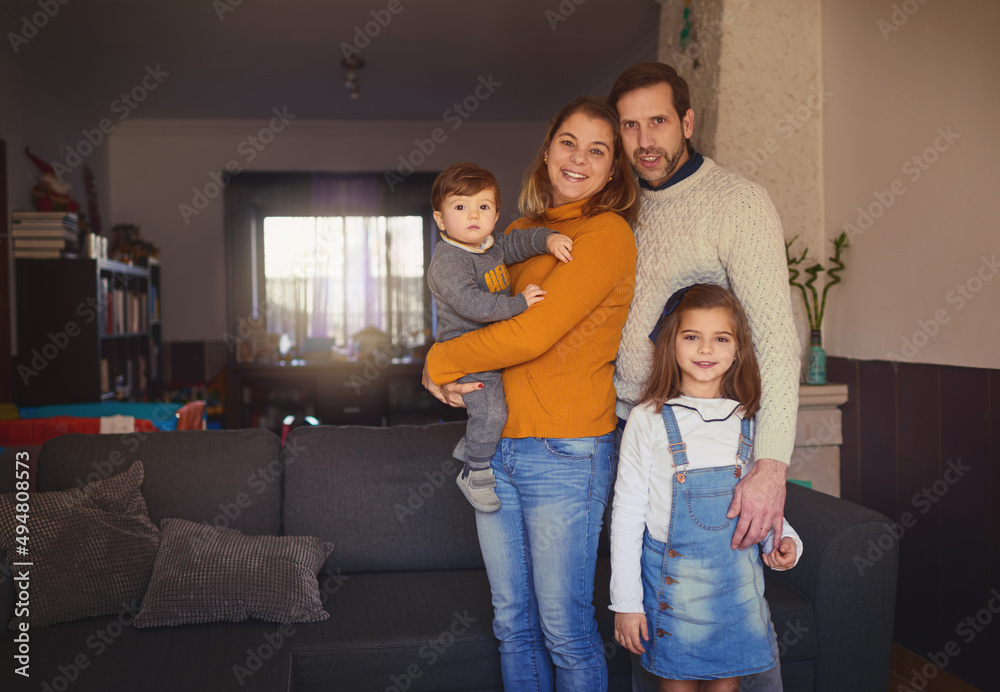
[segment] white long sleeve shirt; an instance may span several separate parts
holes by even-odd
[[[648,528],[651,537],[662,542],[668,541],[672,502],[674,467],[668,447],[669,443],[662,417],[650,403],[632,409],[622,437],[618,473],[613,502],[611,530],[611,610],[619,612],[643,613],[640,563],[644,530]],[[686,448],[689,471],[706,468],[735,467],[742,417],[738,402],[728,399],[700,399],[682,396],[670,401]],[[804,549],[799,537],[785,519],[783,523],[783,534],[796,542],[796,565]],[[773,550],[773,529],[762,542],[766,554]],[[753,455],[742,471],[744,475],[752,469],[754,460]]]

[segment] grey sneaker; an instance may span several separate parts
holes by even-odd
[[[496,483],[495,478],[491,469],[473,470],[465,478],[461,472],[455,481],[469,502],[476,510],[486,513],[495,512],[501,508],[501,503],[494,490]]]

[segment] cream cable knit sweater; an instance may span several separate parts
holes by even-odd
[[[714,283],[733,289],[748,315],[763,384],[761,408],[757,415],[754,456],[789,463],[795,435],[800,363],[798,338],[793,322],[782,226],[774,205],[762,187],[724,169],[705,156],[702,166],[687,179],[660,191],[643,189],[641,210],[635,230],[638,254],[635,291],[617,358],[614,379],[618,400],[617,415],[625,420],[638,401],[648,375],[652,344],[648,337],[671,293],[693,283]]]

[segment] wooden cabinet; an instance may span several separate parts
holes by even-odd
[[[93,259],[20,259],[15,261],[18,353],[14,360],[14,378],[17,403],[23,406],[91,402],[114,398],[141,401],[156,398],[162,391],[162,338],[160,322],[160,266],[153,260],[148,267],[133,266],[114,261]]]

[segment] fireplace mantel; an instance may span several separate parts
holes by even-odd
[[[839,497],[840,493],[840,446],[842,442],[840,407],[848,401],[848,388],[846,384],[831,383],[824,385],[800,385],[799,396],[799,406],[794,447],[788,475],[789,479],[810,481],[814,489]]]

